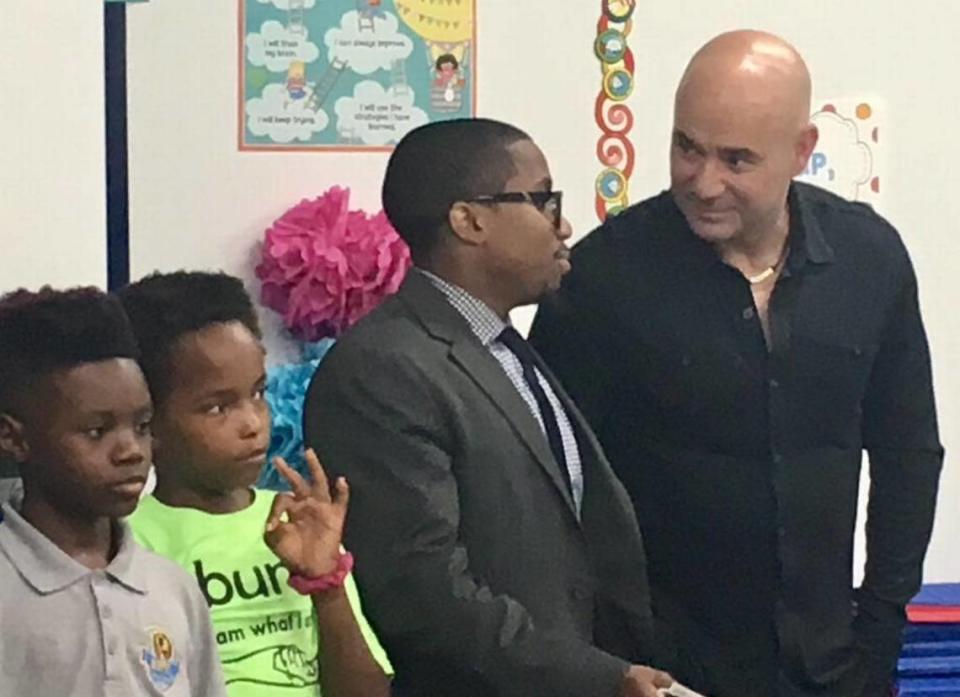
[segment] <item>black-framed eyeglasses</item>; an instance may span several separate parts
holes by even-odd
[[[477,196],[467,200],[467,203],[493,204],[500,203],[528,203],[532,205],[551,219],[555,227],[559,228],[561,224],[562,212],[562,191],[533,191],[529,192],[503,192],[489,195]]]

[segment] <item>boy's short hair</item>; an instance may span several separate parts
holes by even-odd
[[[130,319],[141,349],[141,365],[156,404],[168,395],[170,370],[169,358],[175,343],[186,334],[201,330],[216,323],[241,322],[258,340],[261,336],[255,308],[240,279],[221,272],[189,272],[183,270],[170,273],[154,273],[120,290],[118,295]]]
[[[94,287],[84,287],[58,291],[47,286],[35,292],[21,288],[0,298],[0,412],[9,410],[28,395],[36,392],[35,384],[53,372],[83,364],[118,358],[139,359],[138,345],[121,303],[114,297]]]

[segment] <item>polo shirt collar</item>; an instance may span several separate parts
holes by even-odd
[[[8,558],[28,584],[41,594],[50,594],[62,590],[96,572],[79,563],[64,552],[29,523],[18,513],[19,502],[12,501],[2,505],[3,520],[0,524],[0,549]],[[141,551],[134,541],[128,525],[122,521],[115,521],[114,533],[120,536],[117,554],[103,571],[108,577],[135,592],[142,594],[147,592],[142,564],[136,563]]]

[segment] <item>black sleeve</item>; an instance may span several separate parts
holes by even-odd
[[[866,530],[867,554],[865,577],[858,594],[857,633],[866,650],[872,683],[878,686],[889,681],[901,647],[901,636],[905,621],[905,606],[920,588],[923,562],[931,534],[943,449],[939,440],[928,345],[920,314],[915,274],[904,249],[902,271],[896,298],[892,306],[864,400],[863,442],[869,456],[871,482]]]

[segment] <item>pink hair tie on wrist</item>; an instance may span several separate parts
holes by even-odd
[[[302,595],[311,595],[342,587],[347,577],[352,570],[354,562],[353,555],[349,552],[345,551],[340,554],[336,570],[317,577],[307,577],[296,574],[291,575],[288,580],[288,585]]]

